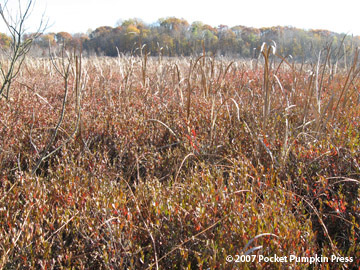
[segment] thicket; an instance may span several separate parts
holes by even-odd
[[[74,268],[85,269],[231,269],[239,265],[226,262],[226,255],[245,254],[309,257],[337,255],[354,258],[350,263],[250,263],[240,265],[245,269],[355,269],[360,264],[359,225],[359,144],[359,69],[357,52],[352,57],[353,61],[348,68],[337,68],[329,60],[330,51],[323,51],[316,65],[298,64],[274,54],[274,48],[264,44],[259,61],[230,61],[217,57],[181,58],[144,57],[90,58],[85,59],[64,53],[60,58],[25,60],[23,70],[13,86],[9,101],[1,100],[0,181],[0,247],[1,267],[5,269]]]

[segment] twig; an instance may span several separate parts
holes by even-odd
[[[178,245],[170,251],[160,258],[158,259],[158,263],[159,262],[164,259],[175,251],[180,248],[187,243],[193,240],[197,237],[209,230],[216,226],[218,224],[225,220],[230,215],[227,215],[225,216],[210,226],[198,233],[189,238],[180,244]],[[151,264],[146,270],[151,269],[154,265],[155,264]]]
[[[141,211],[135,195],[132,190],[128,182],[125,180],[126,183],[133,197],[136,207],[137,210],[141,218],[152,241],[154,252],[155,261],[156,269],[159,270],[158,259],[156,248],[156,244],[155,239],[150,230],[147,223],[144,218]]]

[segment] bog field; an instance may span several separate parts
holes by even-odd
[[[64,52],[53,58],[26,58],[19,72],[0,103],[0,269],[358,269],[360,262],[360,201],[359,194],[360,164],[360,72],[357,53],[342,62],[333,61],[324,54],[312,62],[297,62],[274,55],[272,48],[264,45],[258,58],[251,60],[228,59],[223,57],[151,57],[146,55],[110,57],[83,57]],[[285,258],[282,262],[273,261],[280,257]]]

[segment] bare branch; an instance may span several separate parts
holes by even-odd
[[[28,39],[24,39],[25,29],[25,23],[30,15],[32,8],[34,8],[34,4],[33,0],[28,0],[23,11],[20,0],[18,2],[18,11],[14,19],[11,13],[7,7],[7,1],[5,1],[3,6],[0,5],[0,15],[7,28],[12,40],[9,53],[8,58],[0,62],[0,98],[3,97],[8,100],[11,85],[13,81],[18,74],[24,61],[26,56],[30,50],[33,40],[41,35],[41,34],[46,28],[46,23],[44,26],[43,16],[40,22],[37,31]]]

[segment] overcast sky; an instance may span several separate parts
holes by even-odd
[[[84,0],[35,0],[35,7],[28,21],[27,26],[30,32],[38,23],[43,12],[50,23],[47,32],[54,32],[65,31],[71,33],[85,32],[95,29],[100,26],[115,26],[120,19],[139,18],[148,23],[153,23],[162,17],[173,16],[186,19],[190,24],[194,21],[201,21],[212,26],[223,24],[230,26],[241,25],[254,27],[277,26],[292,26],[305,29],[325,29],[341,33],[360,35],[360,22],[359,18],[360,6],[360,0],[302,0],[298,1],[284,0],[221,0],[217,1],[209,0],[181,0],[176,1],[162,0]],[[8,8],[10,12],[15,13],[18,0],[8,0]],[[0,31],[4,32],[4,23],[1,21]],[[0,0],[0,2],[4,7],[4,0]],[[24,3],[29,0],[19,0]]]

